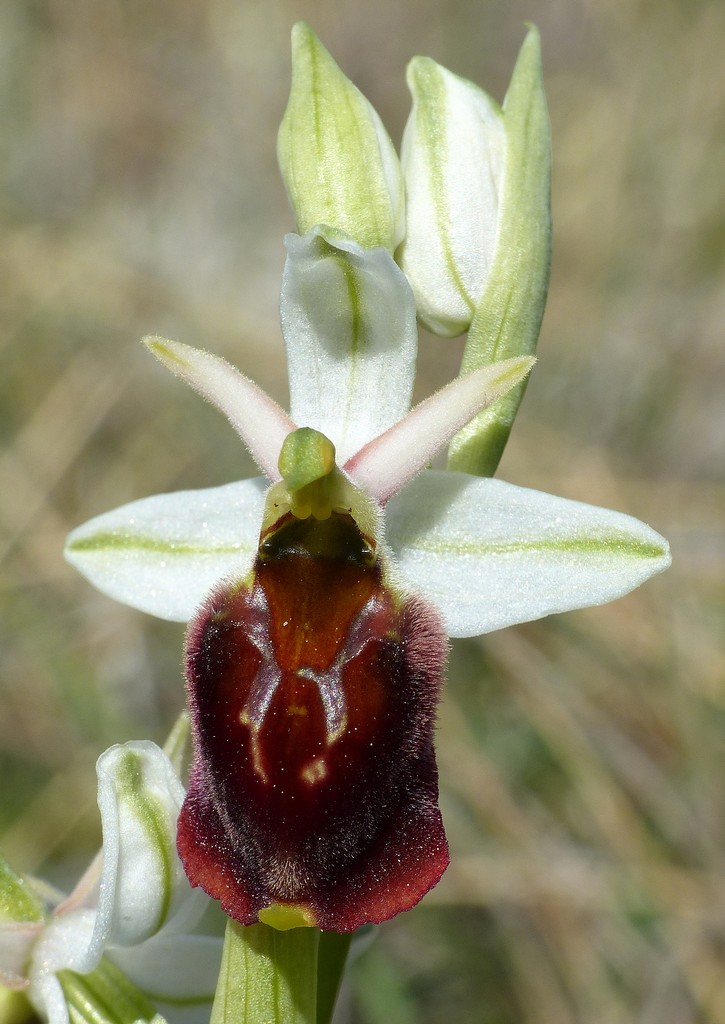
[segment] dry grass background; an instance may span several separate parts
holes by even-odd
[[[152,492],[221,483],[247,472],[246,458],[222,419],[150,361],[135,339],[156,332],[224,353],[284,401],[286,396],[276,307],[285,233],[293,226],[275,164],[274,141],[289,82],[288,31],[296,18],[307,17],[398,138],[408,112],[403,66],[414,53],[429,54],[502,98],[527,18],[541,27],[554,138],[554,271],[538,366],[500,473],[515,482],[626,510],[652,523],[673,541],[674,568],[625,600],[455,645],[439,731],[442,801],[453,853],[453,867],[423,906],[387,926],[357,962],[339,1017],[358,1024],[477,1024],[723,1024],[725,1020],[725,931],[724,412],[725,108],[725,4],[687,0],[488,0],[330,2],[214,0],[7,0],[0,6],[1,306],[0,602],[0,845],[13,864],[68,885],[98,840],[93,763],[106,744],[130,738],[162,736],[181,705],[180,627],[156,622],[98,596],[61,561],[65,532],[93,514]],[[453,374],[461,345],[423,339],[420,394]]]

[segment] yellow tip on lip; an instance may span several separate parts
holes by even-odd
[[[310,908],[303,904],[291,904],[273,903],[259,911],[258,917],[261,923],[276,929],[284,931],[300,927],[316,927],[316,919]]]

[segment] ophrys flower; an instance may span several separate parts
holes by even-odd
[[[431,729],[445,654],[444,635],[465,636],[618,597],[670,563],[666,541],[629,516],[466,474],[424,469],[439,448],[485,406],[523,378],[532,360],[517,358],[459,378],[408,414],[416,347],[414,303],[407,281],[386,250],[364,250],[344,236],[317,227],[302,239],[292,236],[283,286],[282,321],[290,369],[291,417],[222,359],[171,342],[149,339],[151,351],[226,413],[267,478],[139,501],[91,521],[69,537],[68,558],[108,594],[162,617],[190,622],[187,671],[195,737],[195,760],[180,832],[180,847],[190,879],[221,900],[228,913],[247,923],[259,918],[283,927],[306,923],[341,932],[411,907],[439,877],[448,858],[437,806]]]

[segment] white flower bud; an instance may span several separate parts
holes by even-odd
[[[463,333],[487,309],[493,321],[508,322],[513,336],[521,332],[509,310],[527,307],[524,315],[539,325],[548,278],[550,240],[549,211],[550,147],[548,119],[542,85],[538,35],[532,28],[523,46],[502,108],[479,88],[426,58],[416,57],[408,67],[408,81],[413,97],[413,108],[403,137],[402,158],[407,194],[407,234],[398,259],[414,290],[420,320],[435,333],[448,337]],[[512,342],[512,347],[498,348],[491,360],[528,353],[534,348],[527,338]]]
[[[413,108],[403,137],[402,160],[407,192],[407,235],[400,253],[400,263],[416,296],[419,317],[434,333],[452,337],[467,330],[485,286],[495,252],[499,213],[499,199],[506,158],[506,141],[502,110],[478,87],[446,70],[430,58],[416,57],[408,64],[408,83],[413,96]]]

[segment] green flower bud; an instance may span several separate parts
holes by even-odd
[[[384,247],[392,252],[402,240],[404,233],[404,186],[397,154],[374,108],[342,72],[308,25],[300,21],[292,31],[292,83],[289,101],[278,135],[278,160],[301,235],[320,224],[345,232],[365,248]]]

